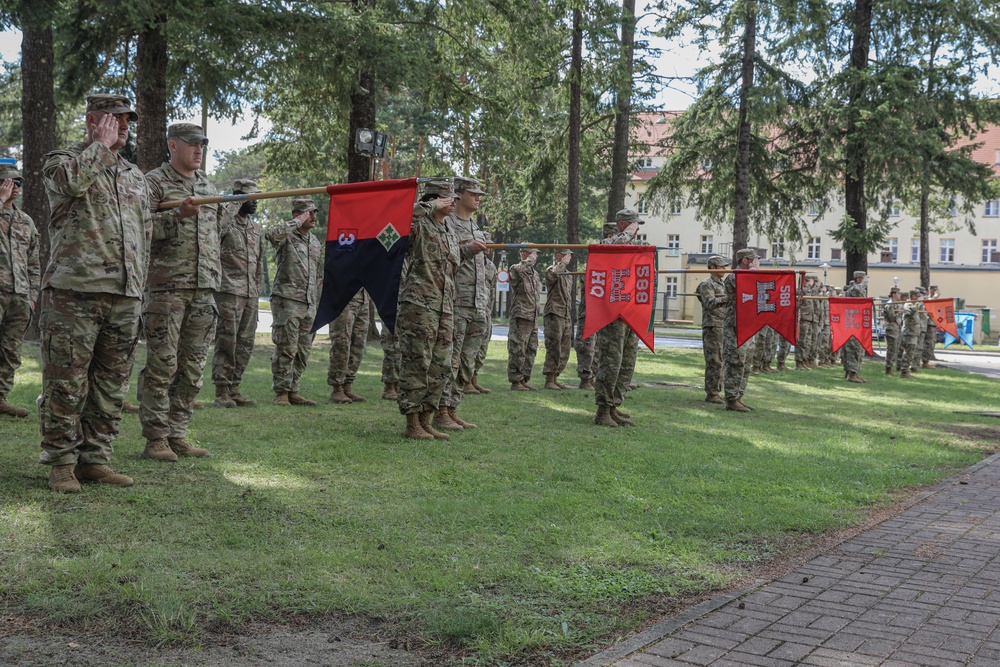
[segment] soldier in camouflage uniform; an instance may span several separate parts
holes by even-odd
[[[776,334],[772,328],[768,326],[764,326],[756,336],[755,353],[752,362],[752,367],[751,374],[768,373],[775,372],[770,368],[770,364],[773,360],[775,352],[775,340]]]
[[[847,381],[855,383],[863,383],[867,382],[859,375],[864,355],[864,348],[855,338],[851,338],[843,345],[843,363]],[[863,271],[855,271],[853,275],[854,279],[847,287],[845,291],[845,296],[854,298],[867,297],[867,285],[865,281],[868,275]]]
[[[808,272],[805,277],[805,283],[799,291],[799,335],[795,347],[796,370],[810,370],[816,368],[814,362],[816,355],[816,335],[819,321],[819,312],[818,301],[809,297],[817,296],[816,275]]]
[[[40,464],[52,466],[48,482],[53,491],[80,492],[80,480],[117,486],[132,486],[133,479],[112,470],[108,465],[113,454],[112,443],[118,435],[122,406],[133,364],[152,231],[147,184],[140,170],[117,154],[128,140],[130,122],[138,119],[128,99],[117,95],[92,95],[87,98],[86,142],[48,154],[42,172],[52,215],[49,220],[50,256],[41,281],[39,330],[41,338],[42,392],[38,402],[42,438]]]
[[[707,268],[711,274],[697,286],[697,296],[702,307],[702,338],[705,363],[704,387],[706,394],[705,402],[721,404],[725,402],[721,395],[723,388],[722,343],[723,326],[727,305],[723,280],[731,263],[722,256],[714,255],[707,260]]]
[[[727,308],[723,328],[723,340],[724,382],[726,409],[731,411],[748,412],[754,409],[741,402],[747,386],[755,346],[755,338],[752,337],[741,346],[737,346],[736,315],[736,273],[729,273],[724,280]],[[748,248],[736,252],[737,269],[746,270],[756,269],[757,256],[754,250]]]
[[[330,347],[327,384],[332,387],[329,402],[337,404],[347,404],[365,402],[365,398],[353,392],[352,386],[356,379],[366,349],[371,308],[371,300],[366,290],[362,288],[355,295],[336,319],[329,326]]]
[[[885,363],[885,375],[892,375],[892,368],[898,361],[900,349],[900,331],[902,316],[902,309],[900,305],[900,291],[899,287],[892,287],[889,296],[883,305],[881,311],[886,342]]]
[[[479,349],[476,353],[474,371],[471,379],[465,390],[466,394],[472,393],[489,394],[492,390],[485,387],[478,382],[478,373],[484,365],[488,352],[489,344],[492,336],[493,326],[492,317],[495,304],[498,270],[496,266],[487,256],[485,260],[487,286],[489,297],[489,301],[483,312],[486,323],[486,327]],[[492,242],[487,234],[487,243]]]
[[[567,272],[573,252],[567,249],[555,252],[555,263],[546,269],[545,278],[547,297],[543,312],[543,322],[545,334],[545,359],[543,368],[546,379],[545,388],[557,390],[566,389],[567,385],[558,382],[558,377],[567,365],[572,342],[572,297],[573,277]]]
[[[923,341],[921,360],[923,368],[930,368],[935,367],[936,356],[934,352],[936,341],[936,335],[937,325],[928,312],[928,321]],[[941,296],[937,285],[931,285],[928,289],[927,299],[935,299]]]
[[[215,296],[219,314],[212,368],[212,380],[216,390],[215,406],[227,408],[256,405],[256,401],[243,396],[238,388],[253,351],[258,317],[258,304],[263,267],[263,238],[261,226],[253,217],[257,209],[257,201],[238,202],[228,213],[233,217],[221,236],[221,286]],[[237,179],[234,184],[234,194],[250,194],[260,192],[255,181],[248,179]]]
[[[400,362],[399,343],[397,335],[391,331],[384,323],[380,332],[380,343],[383,353],[381,380],[384,386],[381,399],[396,401],[398,397]]]
[[[582,338],[585,327],[586,313],[586,297],[581,287],[580,292],[581,296],[578,302],[577,318],[574,336],[574,346],[577,356],[577,373],[580,380],[580,389],[595,389],[594,379],[596,375],[599,364],[598,352],[596,347],[597,335],[592,335],[587,339]],[[612,221],[603,223],[603,237],[608,238],[618,233],[618,224]]]
[[[190,445],[186,438],[195,399],[201,387],[210,344],[214,337],[217,318],[215,295],[221,284],[220,240],[229,219],[222,204],[195,206],[190,203],[190,198],[218,196],[217,190],[200,168],[207,140],[202,127],[189,123],[169,125],[167,134],[170,160],[146,174],[154,225],[174,225],[178,233],[169,238],[152,240],[147,295],[143,308],[143,325],[147,343],[146,365],[139,374],[140,416],[143,436],[148,440],[142,457],[162,461],[176,461],[179,455],[201,457],[208,456],[208,450]],[[160,203],[168,200],[183,200],[185,204],[173,209],[158,211]]]
[[[819,295],[826,298],[818,302],[820,307],[820,330],[818,340],[818,362],[820,367],[828,367],[834,365],[832,355],[832,333],[830,328],[829,299],[832,293],[828,285],[821,284],[819,288]]]
[[[16,169],[0,167],[0,414],[23,418],[29,414],[27,409],[9,404],[7,398],[13,387],[15,372],[21,366],[20,347],[38,299],[40,276],[38,248],[38,234],[32,219],[15,206],[14,201],[20,192],[23,177]]]
[[[475,424],[465,421],[456,412],[475,373],[475,360],[487,330],[488,318],[485,314],[490,298],[485,255],[480,253],[461,260],[456,275],[456,298],[454,310],[454,339],[452,357],[452,374],[445,386],[441,403],[435,417],[435,427],[447,430],[458,430],[476,428]],[[487,236],[474,219],[480,207],[481,198],[485,193],[476,179],[457,176],[454,180],[456,198],[455,213],[448,218],[448,226],[461,245],[475,239],[486,244]]]
[[[513,391],[537,391],[529,383],[538,345],[538,330],[537,321],[541,283],[535,268],[538,255],[538,249],[522,249],[520,262],[510,267],[510,297],[508,345],[508,380]]]
[[[275,248],[276,271],[271,298],[272,324],[272,338],[275,348],[272,358],[272,388],[275,393],[274,405],[315,406],[316,402],[299,394],[300,378],[306,367],[314,335],[311,331],[317,308],[323,272],[321,243],[310,231],[316,224],[316,205],[310,198],[293,199],[293,219],[266,230],[265,238]]]
[[[596,347],[600,360],[595,379],[595,402],[597,406],[594,424],[614,427],[635,425],[628,414],[620,409],[630,385],[635,367],[639,339],[623,319],[619,318],[601,329],[597,334]],[[601,244],[640,244],[635,240],[639,226],[645,222],[634,210],[622,209],[615,214],[617,233],[602,240]]]
[[[925,305],[923,303],[926,298],[927,290],[920,285],[916,288],[920,295],[918,299],[920,306],[918,312],[918,336],[915,349],[912,355],[910,373],[916,373],[921,366],[923,350],[925,349],[928,324],[930,317]]]
[[[447,434],[439,431],[432,426],[433,417],[440,404],[446,383],[450,377],[454,337],[455,277],[461,260],[484,251],[486,245],[475,239],[461,246],[449,228],[448,218],[454,211],[455,194],[450,179],[435,179],[426,183],[421,200],[415,205],[399,295],[396,329],[401,351],[400,384],[398,405],[407,422],[404,437],[415,439],[450,439]]]
[[[902,378],[908,378],[912,377],[915,360],[919,355],[918,341],[921,328],[920,313],[923,309],[923,305],[920,300],[921,294],[919,290],[915,289],[909,292],[909,300],[903,304],[903,310],[901,328],[901,346],[899,366]]]

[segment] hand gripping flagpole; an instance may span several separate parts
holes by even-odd
[[[328,186],[320,186],[298,189],[266,192],[234,194],[195,198],[191,200],[191,205],[206,205],[220,203],[253,201],[264,199],[299,197],[328,193]],[[166,200],[158,204],[159,210],[167,210],[179,207],[184,200]],[[417,183],[421,183],[436,179],[428,178],[416,178]]]

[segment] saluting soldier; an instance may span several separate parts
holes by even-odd
[[[141,171],[117,153],[127,142],[131,123],[139,119],[128,98],[118,95],[99,94],[87,96],[85,142],[48,154],[42,172],[51,211],[49,223],[50,257],[41,280],[39,329],[41,333],[42,393],[38,403],[42,439],[40,463],[51,466],[48,484],[53,490],[64,493],[81,491],[80,480],[119,486],[132,486],[134,479],[111,470],[112,444],[118,435],[122,406],[134,360],[152,231],[148,187]],[[157,233],[176,232],[163,227]]]
[[[729,273],[724,280],[727,307],[723,330],[723,342],[724,382],[726,409],[731,411],[748,412],[754,410],[741,401],[746,390],[755,348],[755,337],[752,337],[741,346],[737,345],[736,298],[736,273]],[[756,270],[758,257],[753,249],[747,248],[738,251],[736,255],[737,269],[746,270]]]
[[[538,249],[521,249],[521,262],[510,267],[510,297],[508,345],[508,380],[513,391],[537,391],[529,383],[538,346],[538,330],[537,321],[541,283],[535,268],[538,255]]]
[[[546,378],[545,389],[556,390],[566,389],[568,386],[559,382],[558,377],[567,365],[572,342],[572,286],[573,278],[568,271],[573,252],[568,249],[562,249],[555,252],[555,263],[546,269],[545,278],[547,297],[543,312],[543,321],[545,336],[545,357],[543,369]]]
[[[892,375],[892,369],[894,364],[898,363],[900,344],[901,321],[903,313],[900,301],[900,291],[899,287],[892,287],[888,299],[883,305],[882,310],[883,324],[886,341],[885,370],[885,375]]]
[[[697,295],[702,307],[702,330],[703,352],[705,362],[704,389],[706,393],[705,402],[721,404],[725,401],[721,395],[723,391],[723,367],[722,360],[723,338],[723,327],[727,305],[724,282],[723,281],[731,262],[718,254],[708,258],[706,265],[710,275],[697,286]]]
[[[21,366],[20,348],[38,298],[40,275],[38,247],[38,233],[32,219],[15,205],[14,201],[21,191],[22,174],[12,167],[0,167],[0,414],[23,418],[28,415],[28,409],[9,404],[7,399],[13,387],[15,371]]]

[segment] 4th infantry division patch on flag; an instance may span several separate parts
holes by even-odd
[[[408,242],[417,187],[416,178],[355,183],[327,187],[330,199],[323,289],[313,327],[313,332],[337,318],[360,289],[366,289],[374,302],[384,324],[394,331],[401,270]]]

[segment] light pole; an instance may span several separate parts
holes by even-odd
[[[827,275],[828,271],[832,266],[825,262],[820,266],[823,272],[823,282],[825,286],[827,283]]]

